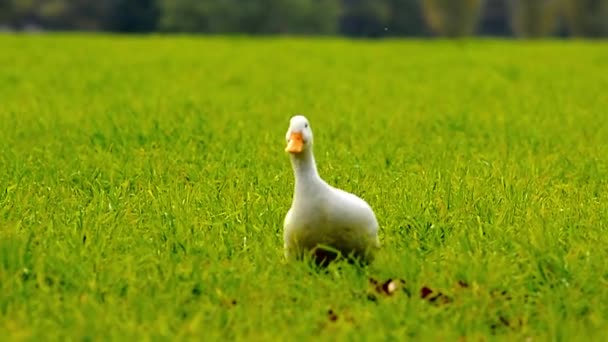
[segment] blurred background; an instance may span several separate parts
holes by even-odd
[[[608,0],[0,0],[0,31],[100,31],[134,33],[173,32],[224,34],[266,34],[341,35],[353,37],[438,36],[443,37],[457,37],[473,35],[527,37],[606,37],[608,33]]]

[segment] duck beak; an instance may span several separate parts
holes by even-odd
[[[292,132],[289,139],[287,146],[285,150],[286,152],[295,153],[299,153],[302,151],[304,143],[303,141],[302,134],[298,132]]]

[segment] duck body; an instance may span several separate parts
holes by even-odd
[[[357,259],[365,264],[373,261],[375,250],[379,248],[378,234],[378,222],[372,209],[367,202],[355,195],[327,184],[318,174],[312,150],[312,133],[306,119],[302,116],[292,117],[288,138],[289,145],[293,132],[300,132],[305,146],[298,152],[291,152],[291,162],[295,179],[294,193],[291,207],[284,218],[284,244],[286,257],[302,258],[306,254],[310,255],[318,264],[325,264],[335,259],[340,254],[352,260]]]

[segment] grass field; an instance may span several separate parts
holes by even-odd
[[[275,39],[58,35],[1,36],[0,64],[0,334],[10,340],[184,339],[275,340],[460,340],[599,340],[608,338],[608,46],[605,42],[563,41],[353,41],[333,39]],[[320,173],[329,183],[362,196],[375,210],[381,226],[382,253],[367,270],[337,263],[321,273],[302,263],[286,263],[283,257],[282,220],[291,203],[293,176],[284,147],[289,118],[298,112],[308,116],[315,134],[315,153]],[[403,279],[406,283],[391,295],[375,290],[369,280]]]

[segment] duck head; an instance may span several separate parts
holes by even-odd
[[[286,134],[287,145],[285,151],[293,155],[298,155],[305,151],[312,149],[313,139],[313,133],[307,118],[301,115],[296,115],[291,118],[289,127]]]

